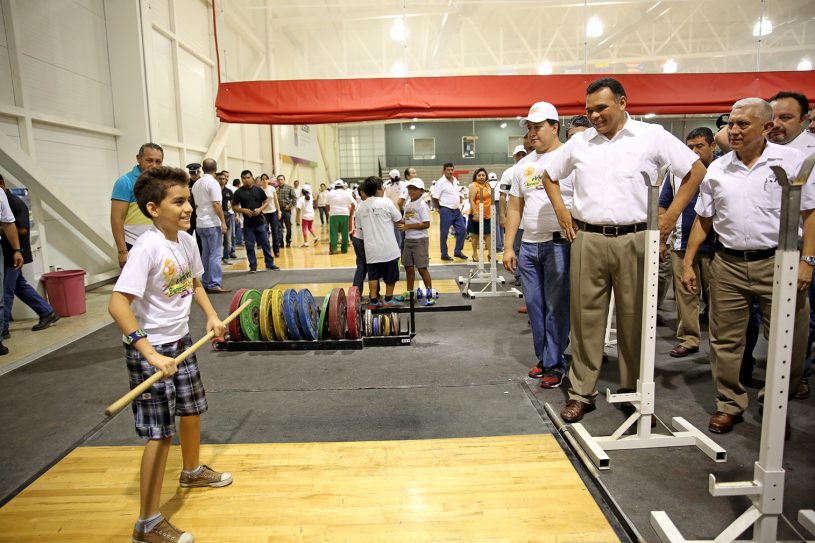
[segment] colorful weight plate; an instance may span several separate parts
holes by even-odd
[[[260,333],[262,341],[274,341],[274,334],[272,312],[272,289],[264,289],[261,295],[259,320],[260,326]]]
[[[380,317],[379,315],[375,315],[372,319],[373,328],[372,333],[373,336],[379,336],[380,334]]]
[[[324,340],[329,336],[328,329],[329,320],[328,316],[330,296],[324,296],[322,307],[320,311],[318,327],[318,340]]]
[[[272,291],[272,306],[271,308],[273,325],[276,339],[279,341],[285,341],[288,336],[287,324],[286,323],[283,311],[283,290],[275,288]]]
[[[247,289],[241,299],[241,304],[247,301],[251,302],[249,306],[239,315],[241,334],[244,340],[253,341],[260,341],[260,327],[259,320],[261,293],[255,289]]]
[[[225,341],[225,337],[216,337],[212,339],[211,344],[213,350],[219,350],[216,343]]]
[[[308,289],[302,289],[297,295],[297,320],[302,333],[303,339],[311,341],[316,340],[318,335],[318,311],[315,300]]]
[[[231,341],[242,341],[239,317],[231,321],[228,325]],[[229,312],[231,314],[239,308],[241,304],[241,300],[243,296],[248,289],[242,288],[236,291],[231,300]]]
[[[383,315],[382,324],[382,328],[381,328],[383,337],[384,336],[389,336],[390,334],[390,326],[391,322],[389,316],[387,315]]]
[[[347,304],[347,311],[346,320],[348,335],[349,339],[358,339],[362,336],[361,326],[362,328],[361,317],[361,296],[359,290],[356,286],[352,286],[349,290],[346,300]]]
[[[401,332],[398,314],[394,312],[394,313],[391,314],[392,318],[392,325],[391,329],[393,335],[400,335]]]
[[[331,338],[335,340],[340,340],[345,339],[346,323],[346,297],[343,288],[334,288],[331,293],[329,304],[329,333]]]
[[[286,289],[283,294],[283,313],[289,334],[293,340],[302,340],[302,335],[297,320],[297,292],[293,289]]]

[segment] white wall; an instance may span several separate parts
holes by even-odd
[[[82,268],[88,271],[88,283],[114,276],[118,269],[109,228],[110,194],[114,180],[133,165],[139,144],[155,140],[165,148],[165,164],[182,167],[211,155],[236,178],[241,169],[272,172],[271,127],[251,125],[222,126],[216,118],[214,105],[218,81],[210,2],[203,0],[0,0],[0,134],[11,137],[13,155],[33,157],[39,175],[32,187],[35,218],[40,217],[46,235],[42,255],[44,267]],[[231,49],[223,63],[234,79],[253,79],[266,70],[265,25],[230,16],[219,22],[219,31],[231,33]],[[65,218],[45,204],[51,190],[79,217]],[[108,239],[92,240],[71,222],[81,220]],[[0,170],[14,186],[17,179],[0,163]]]

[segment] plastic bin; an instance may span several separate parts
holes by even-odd
[[[82,270],[62,270],[64,271],[48,272],[43,274],[42,279],[45,283],[47,298],[57,315],[61,317],[68,317],[82,314],[86,312],[85,284],[84,279],[86,272]]]

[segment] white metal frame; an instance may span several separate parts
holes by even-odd
[[[479,260],[476,268],[469,273],[468,277],[458,276],[458,282],[462,289],[462,294],[472,299],[479,297],[489,297],[512,296],[523,298],[523,293],[514,287],[507,290],[498,290],[498,284],[505,285],[504,275],[497,275],[497,262],[495,233],[497,217],[497,208],[492,197],[490,204],[492,211],[490,249],[491,259],[489,272],[485,271],[484,260],[484,226],[483,222],[484,214],[483,196],[479,202]],[[475,290],[471,287],[476,284],[483,284],[480,290]]]
[[[654,371],[655,355],[659,244],[658,207],[659,186],[658,182],[663,176],[657,176],[657,184],[653,184],[646,172],[641,172],[648,188],[648,217],[644,256],[645,260],[643,301],[642,341],[640,351],[640,372],[636,392],[619,394],[613,394],[607,389],[606,399],[608,403],[631,402],[637,409],[612,435],[593,437],[580,422],[571,425],[577,441],[599,469],[608,469],[611,461],[605,451],[683,446],[697,446],[715,462],[725,462],[727,452],[706,435],[681,417],[673,417],[672,422],[673,431],[668,434],[651,434],[651,419],[654,415],[655,393]],[[627,430],[636,424],[637,432],[633,435],[624,435]]]
[[[769,543],[777,541],[778,521],[783,512],[784,480],[783,456],[793,335],[793,326],[782,315],[794,315],[797,293],[797,274],[799,262],[798,233],[801,188],[806,182],[815,164],[815,155],[811,155],[805,162],[795,179],[791,182],[782,167],[771,166],[782,189],[781,222],[778,247],[775,257],[766,385],[759,459],[755,464],[753,480],[718,484],[714,475],[709,473],[709,491],[712,496],[748,496],[753,504],[714,539],[704,542],[730,543],[753,525],[753,542]],[[673,543],[688,543],[664,511],[651,511],[651,523],[662,541]],[[802,511],[798,517],[810,532],[815,526],[815,515],[810,511]]]
[[[615,310],[615,296],[612,288],[609,306],[604,343],[605,347],[609,347],[616,346],[617,342],[616,335],[616,328],[612,328],[613,318]],[[616,337],[612,340],[612,334]]]

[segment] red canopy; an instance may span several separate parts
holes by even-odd
[[[584,113],[586,87],[591,81],[606,75],[551,75],[547,76],[473,76],[232,82],[220,84],[216,104],[218,118],[225,122],[263,124],[316,124],[395,119],[486,118],[510,117],[525,114],[532,103],[543,100],[553,103],[562,116]],[[629,99],[628,111],[634,114],[688,114],[728,112],[736,100],[752,96],[767,98],[779,91],[786,90],[815,94],[815,71],[788,71],[784,72],[676,74],[630,74],[612,75],[624,85]]]

